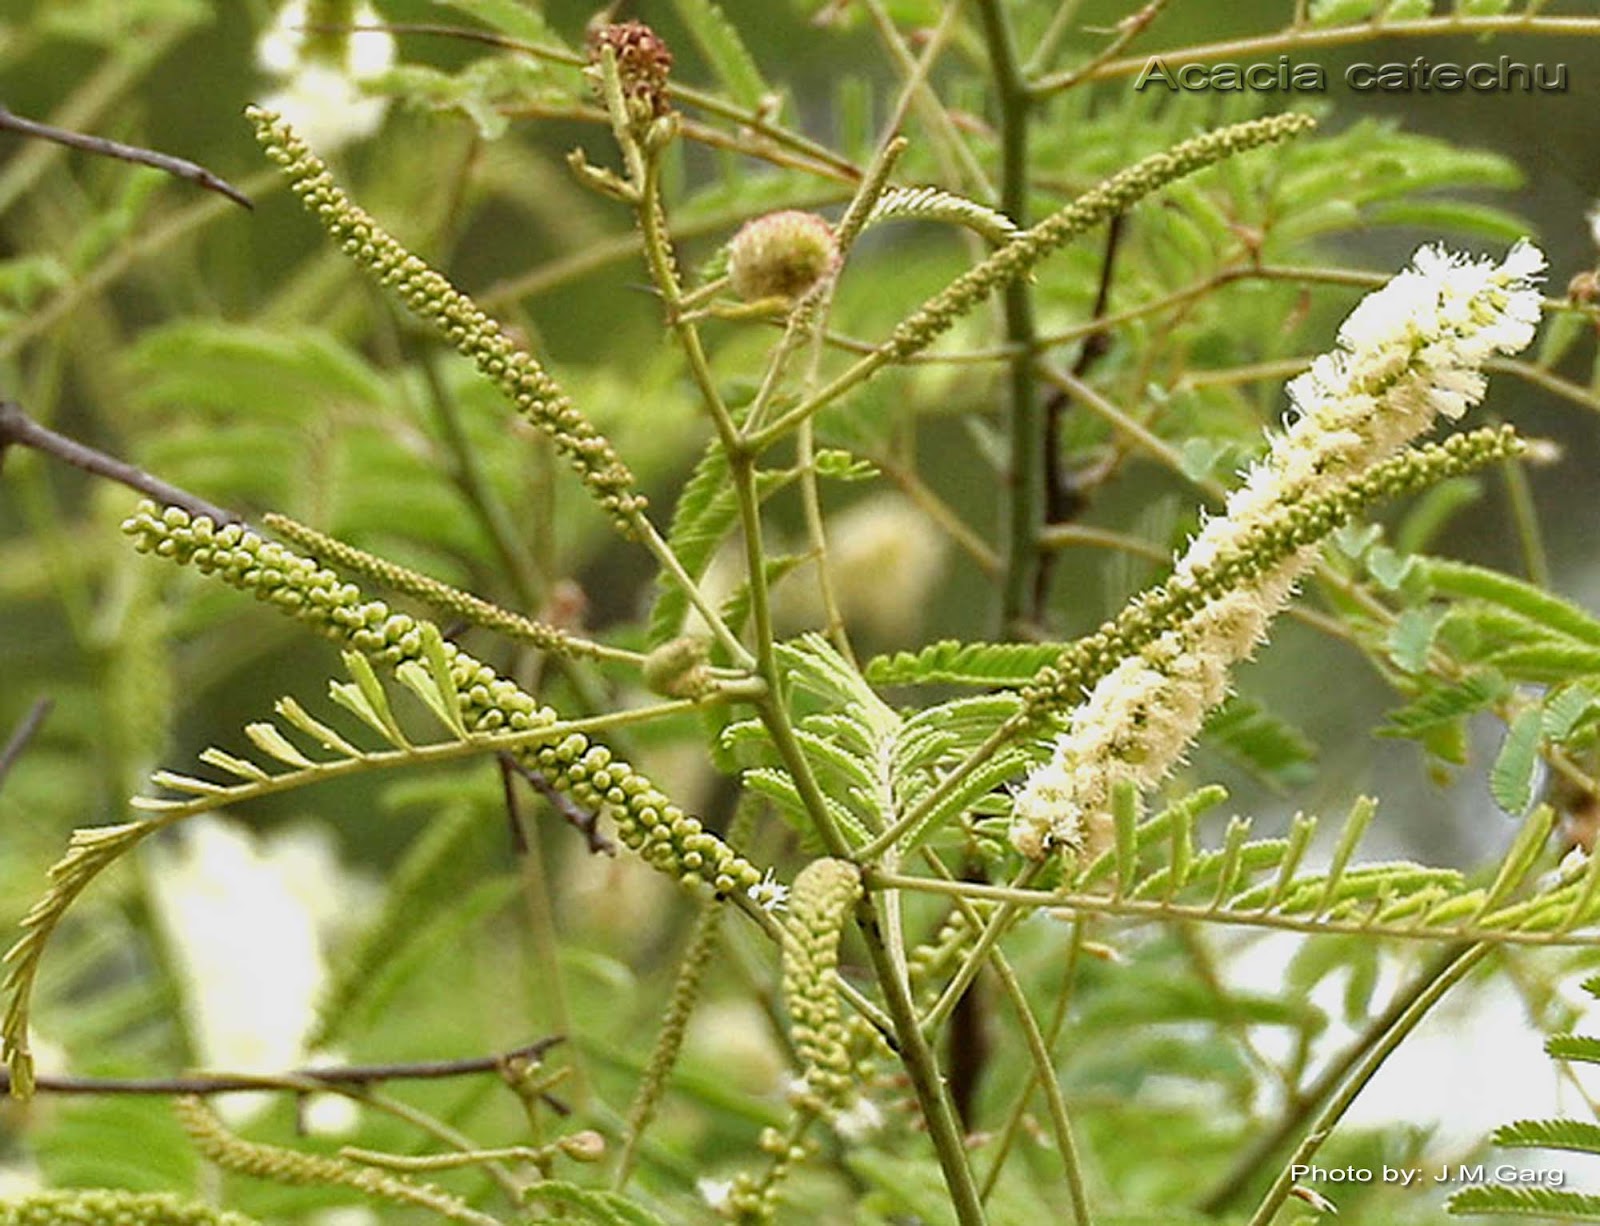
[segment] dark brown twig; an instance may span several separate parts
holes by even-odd
[[[511,754],[501,753],[499,757],[507,807],[517,852],[526,853],[525,835],[520,821],[516,820],[516,803],[511,781],[512,775],[520,777],[545,799],[559,816],[583,834],[591,854],[615,855],[617,846],[599,829],[598,814],[586,811],[553,787],[540,772],[518,761]]]
[[[14,402],[0,400],[0,467],[9,445],[16,444],[45,453],[94,475],[114,481],[145,495],[162,504],[181,507],[196,516],[207,516],[217,525],[244,521],[241,517],[161,480],[136,467],[46,428],[31,418]]]
[[[194,1074],[163,1078],[102,1078],[40,1075],[35,1082],[36,1091],[61,1095],[207,1095],[268,1090],[304,1092],[305,1083],[345,1088],[360,1088],[383,1082],[403,1080],[433,1080],[487,1073],[500,1073],[518,1062],[540,1059],[548,1050],[564,1041],[564,1036],[554,1036],[505,1052],[489,1056],[440,1061],[304,1068],[281,1074]],[[0,1068],[0,1094],[10,1093],[10,1078],[7,1071]]]
[[[195,162],[101,137],[88,135],[21,117],[0,105],[0,130],[43,139],[65,146],[101,156],[152,167],[228,198],[248,209],[255,207],[250,198],[217,175]]]
[[[1070,522],[1082,514],[1088,500],[1082,483],[1063,470],[1061,452],[1062,421],[1071,399],[1065,391],[1057,390],[1046,400],[1044,416],[1044,523],[1046,528]],[[1126,215],[1119,214],[1110,219],[1099,285],[1091,315],[1091,321],[1100,321],[1107,316],[1117,254]],[[1109,330],[1098,328],[1085,335],[1079,355],[1073,367],[1073,375],[1081,380],[1110,349],[1111,338]],[[1055,557],[1050,551],[1041,554],[1036,572],[1032,620],[1041,625],[1047,604]]]
[[[41,697],[34,702],[11,737],[0,751],[0,787],[3,787],[6,777],[38,731],[53,708],[53,700],[47,697]]]

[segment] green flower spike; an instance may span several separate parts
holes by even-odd
[[[823,858],[810,863],[794,880],[786,919],[782,974],[783,995],[792,1021],[794,1047],[803,1067],[807,1091],[826,1105],[844,1106],[855,1091],[850,1033],[843,1017],[835,976],[843,927],[863,888],[857,868],[845,860]]]
[[[408,661],[425,662],[425,623],[364,594],[319,563],[234,524],[220,526],[175,507],[159,508],[147,501],[122,525],[139,550],[191,565],[269,603],[377,662],[393,667]],[[684,813],[645,777],[579,732],[571,732],[558,742],[515,751],[518,758],[583,808],[611,812],[621,840],[653,866],[686,882],[701,882],[723,896],[750,889],[762,875],[695,818]],[[558,722],[558,714],[452,643],[441,644],[461,705],[461,716],[469,732],[532,731]]]
[[[103,1189],[40,1191],[12,1203],[0,1204],[0,1226],[181,1226],[255,1226],[254,1221],[239,1214],[183,1200],[173,1195]]]
[[[1189,140],[1123,170],[995,251],[992,255],[967,271],[897,327],[882,351],[892,360],[901,360],[925,348],[994,290],[1027,274],[1037,263],[1079,235],[1118,214],[1165,185],[1232,156],[1297,136],[1314,127],[1316,121],[1305,115],[1289,113],[1241,123]]]
[[[609,441],[596,430],[534,358],[517,347],[505,330],[443,276],[400,244],[336,186],[326,166],[280,116],[254,106],[246,111],[269,158],[282,168],[302,202],[346,254],[397,295],[415,315],[431,323],[446,341],[475,364],[532,424],[549,434],[591,493],[627,534],[633,532],[632,521],[644,510],[645,498],[633,490],[634,478]]]
[[[196,1096],[176,1098],[173,1105],[180,1123],[201,1155],[222,1169],[260,1179],[295,1186],[321,1185],[352,1188],[372,1197],[423,1208],[448,1219],[474,1226],[499,1226],[496,1219],[469,1208],[464,1201],[438,1187],[354,1163],[346,1159],[310,1153],[248,1141],[227,1130],[210,1106]]]

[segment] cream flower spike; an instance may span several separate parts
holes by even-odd
[[[395,65],[396,41],[385,29],[371,29],[345,35],[324,48],[307,37],[314,16],[308,0],[287,0],[256,45],[256,60],[263,71],[280,81],[281,87],[264,99],[261,105],[285,118],[311,146],[324,155],[376,133],[389,109],[389,98],[364,93],[363,84],[381,77]],[[352,8],[350,25],[377,28],[383,20],[370,4],[360,3]]]
[[[1290,423],[1227,501],[1225,514],[1206,523],[1176,567],[1178,576],[1188,576],[1244,542],[1261,524],[1305,499],[1335,491],[1414,440],[1442,416],[1456,420],[1481,399],[1487,385],[1480,367],[1493,356],[1518,352],[1532,341],[1541,312],[1537,282],[1546,265],[1541,251],[1520,241],[1500,263],[1468,259],[1433,246],[1419,249],[1409,267],[1357,305],[1339,331],[1340,349],[1319,359],[1287,388],[1293,407]],[[1049,763],[1033,771],[1015,796],[1010,841],[1024,856],[1039,858],[1056,848],[1097,848],[1103,840],[1113,783],[1122,778],[1146,788],[1160,781],[1182,758],[1211,708],[1226,698],[1229,667],[1248,657],[1317,555],[1311,545],[1244,586],[1218,598],[1105,676],[1071,713]]]

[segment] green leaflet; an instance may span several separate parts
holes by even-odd
[[[722,88],[733,100],[749,110],[756,111],[762,106],[763,100],[774,92],[764,79],[754,59],[729,18],[713,0],[673,0],[674,10],[687,27],[696,45],[710,64]]]
[[[1406,862],[1354,863],[1355,850],[1376,809],[1372,801],[1358,802],[1343,823],[1325,872],[1302,873],[1298,870],[1318,823],[1311,817],[1296,818],[1286,839],[1249,840],[1249,819],[1237,816],[1228,823],[1220,847],[1201,847],[1194,818],[1223,797],[1219,789],[1203,789],[1144,822],[1125,795],[1115,807],[1115,842],[1054,897],[1065,909],[1082,913],[1192,920],[1326,933],[1344,932],[1410,938],[1510,941],[1529,944],[1590,944],[1600,939],[1592,929],[1600,915],[1600,871],[1588,868],[1530,892],[1530,883],[1539,869],[1553,816],[1546,806],[1529,814],[1489,888],[1470,887],[1460,872]]]
[[[482,22],[497,31],[513,39],[559,48],[562,44],[549,28],[537,10],[515,0],[438,0],[441,4]]]
[[[863,843],[903,815],[919,808],[948,770],[989,737],[996,725],[1017,711],[1019,703],[1013,695],[987,695],[955,700],[906,717],[887,705],[860,674],[820,635],[808,634],[778,647],[779,662],[794,691],[796,738],[822,790],[831,815],[853,840]],[[1039,756],[1035,748],[1005,747],[933,805],[898,841],[903,848],[913,847],[998,790]],[[732,724],[723,732],[722,745],[743,755],[746,783],[771,799],[802,832],[810,831],[810,816],[791,777],[781,766],[761,722],[750,718]]]
[[[1418,558],[1418,571],[1429,589],[1437,596],[1476,600],[1503,607],[1543,627],[1553,635],[1593,647],[1600,647],[1600,621],[1572,603],[1516,578],[1471,564],[1435,558]]]
[[[1490,790],[1497,804],[1508,813],[1518,815],[1524,813],[1533,800],[1535,775],[1537,770],[1541,720],[1540,711],[1530,708],[1518,715],[1511,725],[1490,773]]]
[[[977,686],[1019,686],[1029,682],[1040,669],[1053,663],[1060,653],[1060,645],[1029,643],[971,643],[954,640],[944,640],[915,651],[877,657],[868,662],[866,677],[876,685],[901,685],[931,683],[950,683]]]
[[[1600,1125],[1592,1121],[1557,1119],[1525,1120],[1502,1126],[1494,1131],[1493,1140],[1494,1145],[1509,1148],[1552,1148],[1600,1154]]]
[[[1524,1217],[1557,1217],[1566,1222],[1600,1221],[1600,1196],[1561,1189],[1497,1184],[1484,1184],[1467,1188],[1451,1197],[1446,1206],[1449,1213],[1456,1216],[1491,1214]]]
[[[1317,754],[1317,747],[1303,732],[1253,700],[1236,696],[1215,711],[1207,720],[1203,733],[1207,743],[1272,785],[1282,788],[1305,782]]]
[[[865,225],[870,226],[892,219],[926,220],[962,225],[994,243],[1004,243],[1018,233],[1018,228],[1011,219],[999,211],[935,187],[890,188],[877,200],[867,218]]]
[[[1446,1206],[1452,1215],[1484,1214],[1557,1217],[1564,1221],[1600,1221],[1600,1197],[1561,1188],[1490,1183],[1469,1187],[1453,1195]],[[1592,1120],[1554,1119],[1519,1120],[1497,1128],[1492,1138],[1494,1145],[1514,1149],[1537,1148],[1600,1155],[1600,1126]],[[1546,1051],[1553,1059],[1600,1064],[1600,1039],[1588,1035],[1556,1034],[1546,1041]],[[1589,995],[1600,998],[1600,977],[1589,977],[1581,985]],[[1582,873],[1583,878],[1596,877],[1595,862],[1591,860]]]
[[[557,1180],[544,1180],[528,1186],[522,1193],[528,1202],[550,1204],[576,1212],[579,1221],[595,1223],[599,1226],[665,1226],[664,1220],[623,1195],[587,1188]]]

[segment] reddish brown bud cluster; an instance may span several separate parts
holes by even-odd
[[[673,61],[672,53],[663,40],[646,24],[635,20],[591,26],[586,40],[590,65],[599,65],[604,47],[610,47],[614,53],[623,90],[632,110],[636,106],[644,118],[658,118],[670,110],[667,94],[667,81]]]

